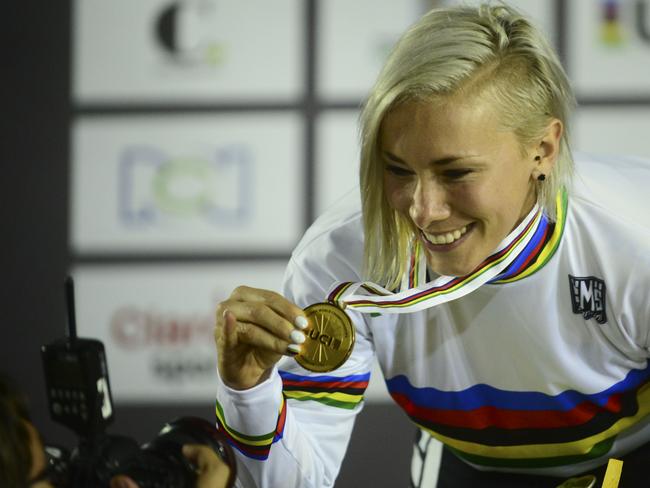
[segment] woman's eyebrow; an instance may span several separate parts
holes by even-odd
[[[477,157],[477,156],[470,155],[468,156],[446,156],[442,158],[430,160],[429,163],[431,165],[447,165],[455,162],[460,160]],[[403,164],[408,166],[408,163],[403,160],[397,156],[393,154],[388,151],[383,151],[383,153],[386,158],[398,163]]]

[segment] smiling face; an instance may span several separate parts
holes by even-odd
[[[473,271],[522,220],[533,207],[536,200],[535,185],[538,174],[550,172],[553,158],[543,151],[545,145],[541,144],[524,154],[514,133],[500,128],[494,111],[485,102],[472,106],[450,102],[440,105],[418,101],[404,103],[387,114],[381,126],[379,148],[384,167],[384,188],[389,205],[414,225],[425,250],[429,266],[435,273],[460,277]]]

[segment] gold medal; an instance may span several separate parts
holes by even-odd
[[[302,367],[313,372],[329,372],[341,366],[350,356],[355,340],[355,329],[348,315],[338,307],[330,303],[317,303],[305,308],[308,325],[304,332],[307,340],[301,345],[301,352],[294,358]]]

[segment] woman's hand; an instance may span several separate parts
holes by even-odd
[[[300,330],[306,328],[308,322],[302,309],[293,304],[280,295],[271,291],[241,286],[234,290],[230,297],[218,305],[216,318],[215,337],[218,355],[218,366],[220,375],[225,384],[232,388],[241,390],[250,388],[267,379],[273,367],[283,355],[295,355],[299,350],[299,346],[306,338]]]

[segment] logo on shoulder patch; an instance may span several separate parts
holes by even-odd
[[[576,277],[568,275],[569,278],[573,313],[578,314],[582,313],[585,320],[593,318],[599,323],[603,324],[607,322],[606,309],[606,289],[605,282],[598,278],[592,276],[586,277]]]

